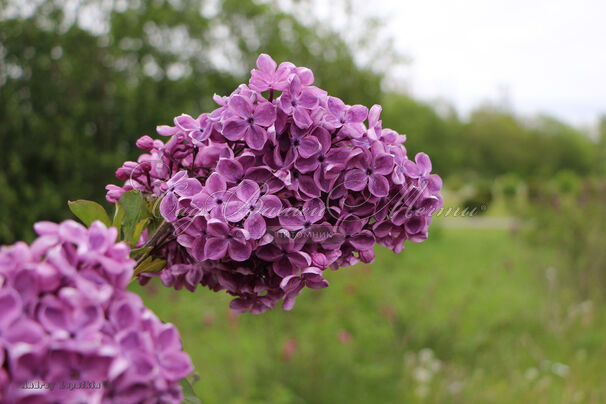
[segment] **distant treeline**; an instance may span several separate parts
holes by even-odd
[[[486,177],[513,172],[523,178],[549,175],[563,168],[583,175],[597,169],[598,149],[584,134],[549,117],[525,123],[508,113],[487,108],[476,111],[469,120],[460,120],[455,113],[438,114],[435,108],[402,94],[381,92],[383,78],[380,72],[356,65],[351,48],[334,32],[319,24],[303,24],[271,3],[261,3],[251,0],[219,0],[213,10],[201,13],[205,0],[179,2],[159,1],[148,2],[132,1],[119,2],[87,1],[84,15],[95,16],[100,34],[81,27],[70,13],[64,13],[62,2],[44,1],[28,15],[20,15],[18,11],[22,6],[18,0],[0,0],[0,8],[6,11],[0,22],[0,232],[0,243],[32,238],[31,225],[38,220],[59,220],[67,216],[66,200],[81,198],[103,200],[105,184],[115,181],[113,173],[123,160],[136,158],[135,140],[145,134],[153,135],[156,124],[170,123],[173,117],[184,112],[194,115],[213,108],[212,93],[229,94],[242,79],[260,51],[271,54],[278,61],[288,60],[312,68],[320,86],[352,103],[384,104],[383,124],[410,136],[406,144],[410,155],[422,150],[430,154],[436,170],[446,178],[456,175],[462,178]],[[223,59],[231,68],[223,68]]]
[[[492,178],[505,174],[513,174],[522,179],[530,180],[550,177],[563,170],[573,172],[581,176],[603,172],[604,166],[604,140],[606,136],[606,125],[602,125],[601,139],[593,140],[584,132],[552,117],[544,116],[523,119],[516,116],[503,107],[486,105],[477,109],[466,119],[460,119],[455,113],[441,114],[433,107],[401,94],[385,94],[383,98],[384,112],[383,122],[389,126],[408,135],[407,147],[410,155],[423,150],[431,156],[436,170],[444,176],[459,175],[471,177]]]

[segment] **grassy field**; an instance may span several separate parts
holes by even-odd
[[[562,275],[565,268],[550,267],[552,253],[527,246],[523,241],[504,230],[438,228],[425,244],[409,244],[400,256],[380,248],[374,264],[341,269],[326,275],[332,286],[322,291],[305,290],[291,313],[277,309],[259,316],[231,314],[228,309],[229,296],[202,289],[193,294],[186,291],[175,292],[155,283],[146,287],[142,293],[145,301],[163,320],[173,322],[179,327],[186,350],[191,354],[201,379],[194,386],[204,403],[409,403],[422,402],[469,403],[606,403],[606,310],[600,302],[579,301],[567,287]]]

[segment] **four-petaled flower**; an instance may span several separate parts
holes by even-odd
[[[261,190],[258,184],[251,180],[245,179],[236,188],[234,193],[235,197],[228,201],[225,207],[225,219],[231,222],[238,222],[244,219],[243,227],[250,235],[252,239],[260,239],[266,232],[266,224],[263,217],[271,218],[275,218],[281,213],[282,205],[281,200],[274,195],[261,195]]]
[[[178,211],[178,205],[180,198],[190,199],[195,195],[199,193],[202,189],[200,182],[195,179],[187,177],[187,171],[181,171],[167,181],[167,186],[168,188],[165,195],[160,204],[160,213],[168,222],[172,222],[177,219]]]
[[[345,174],[343,186],[349,190],[358,191],[365,189],[367,185],[371,194],[377,197],[384,197],[388,195],[389,191],[389,183],[386,176],[392,173],[393,169],[394,159],[392,155],[381,152],[365,150],[360,155],[352,159],[350,166],[354,167]]]
[[[427,154],[421,152],[421,153],[416,154],[415,159],[416,164],[409,160],[404,161],[403,168],[404,173],[411,178],[418,179],[420,188],[429,193],[436,193],[442,188],[442,179],[436,174],[431,174],[432,166],[431,162]]]
[[[365,130],[363,123],[366,119],[368,114],[368,108],[362,105],[347,106],[341,99],[334,97],[328,97],[327,105],[328,109],[326,124],[332,129],[339,129],[339,136],[344,136],[352,138],[358,138],[362,136]]]
[[[293,239],[287,230],[278,230],[274,236],[274,243],[262,246],[256,253],[257,257],[269,262],[273,262],[272,266],[275,273],[282,278],[294,274],[298,268],[303,268],[308,267],[311,263],[311,256],[307,253],[300,250],[304,242],[301,238]]]
[[[257,69],[251,70],[250,87],[255,90],[261,92],[268,90],[277,90],[281,91],[288,86],[288,79],[292,71],[295,67],[291,62],[282,62],[278,68],[275,61],[268,54],[260,54],[256,61]]]
[[[208,215],[215,218],[221,218],[224,216],[225,206],[228,201],[233,198],[233,195],[227,191],[227,187],[224,177],[215,172],[210,175],[201,191],[192,197],[191,201],[191,205],[197,209],[197,214]]]
[[[307,130],[301,129],[296,126],[291,128],[292,133],[283,135],[278,138],[278,141],[280,145],[280,150],[287,150],[287,156],[284,163],[296,161],[298,157],[305,158],[310,158],[321,150],[321,145],[319,139],[312,133],[310,134]]]
[[[228,139],[232,141],[236,141],[244,139],[249,147],[255,150],[261,150],[267,140],[267,133],[266,128],[273,124],[276,118],[275,108],[271,102],[264,102],[254,105],[250,99],[241,95],[235,95],[231,97],[228,104],[230,111],[235,115],[224,122],[223,135]]]
[[[325,192],[329,191],[332,185],[348,161],[354,154],[350,148],[344,147],[332,147],[330,135],[327,130],[321,127],[317,127],[311,134],[318,139],[321,148],[314,154],[307,158],[302,157],[295,161],[295,168],[302,173],[313,173],[313,177],[316,185],[319,189]]]
[[[366,250],[372,248],[375,242],[375,237],[371,231],[363,229],[365,223],[362,219],[354,215],[348,215],[343,218],[337,228],[337,231],[330,237],[323,242],[326,248],[331,249],[339,249],[344,245],[351,246],[358,250]]]
[[[189,114],[182,114],[174,119],[175,126],[188,133],[191,138],[196,144],[200,144],[207,139],[210,135],[210,131],[206,129],[208,128],[208,121],[207,114],[203,114],[199,115],[197,119],[192,118]]]
[[[319,103],[319,98],[316,92],[311,87],[303,87],[300,79],[298,75],[295,74],[290,77],[290,83],[288,87],[282,94],[279,99],[279,108],[286,114],[292,116],[295,123],[299,128],[306,129],[310,127],[313,122],[309,111],[316,108]]]
[[[313,224],[318,222],[324,217],[325,209],[324,203],[318,198],[307,200],[303,205],[302,210],[291,208],[284,209],[279,218],[280,223],[284,229],[291,231],[296,231],[304,229],[309,229]]]
[[[239,262],[247,260],[250,257],[252,249],[248,241],[249,237],[248,232],[242,229],[231,227],[224,222],[218,219],[209,219],[207,226],[207,234],[209,237],[205,245],[205,255],[207,259],[216,260],[223,258],[228,254],[231,259]]]

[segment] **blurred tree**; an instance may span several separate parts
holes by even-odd
[[[32,237],[31,224],[38,220],[59,220],[67,216],[66,200],[80,198],[103,200],[105,183],[114,182],[113,173],[123,160],[136,158],[135,140],[143,134],[153,134],[156,125],[170,122],[174,116],[184,112],[195,115],[213,108],[212,93],[228,94],[243,80],[260,52],[270,53],[277,61],[289,60],[313,68],[317,75],[317,82],[332,93],[354,102],[379,102],[381,74],[356,66],[351,50],[336,32],[312,24],[304,25],[272,3],[261,3],[251,0],[112,1],[90,0],[75,3],[49,0],[25,4],[17,0],[1,0],[0,5],[0,93],[0,187],[0,244]]]
[[[556,253],[557,264],[563,271],[564,278],[563,282],[574,287],[580,299],[603,299],[606,295],[606,251],[603,246],[606,235],[606,183],[603,178],[579,177],[569,172],[560,172],[553,178],[535,187],[534,202],[526,214],[535,224],[528,229],[529,241],[538,244],[550,245]]]
[[[497,106],[484,106],[475,110],[467,120],[460,119],[452,108],[440,108],[393,91],[382,93],[382,80],[396,59],[384,45],[372,42],[381,26],[375,22],[359,28],[372,30],[352,46],[325,21],[294,17],[310,8],[298,8],[298,14],[283,11],[276,0],[157,0],[76,1],[50,0],[0,0],[0,187],[0,243],[32,238],[31,224],[38,220],[59,220],[67,216],[66,200],[80,198],[103,200],[105,184],[114,182],[113,172],[124,160],[136,158],[135,140],[143,134],[154,134],[155,125],[168,123],[181,112],[195,115],[213,108],[212,93],[228,94],[246,77],[260,51],[271,54],[277,61],[288,60],[314,69],[317,84],[352,104],[384,104],[383,124],[409,136],[406,146],[410,157],[423,150],[431,156],[435,170],[445,178],[457,176],[461,182],[475,182],[478,189],[503,174],[512,173],[533,184],[564,169],[582,175],[600,171],[606,175],[606,118],[601,125],[601,153],[585,134],[551,117],[539,117],[530,121],[519,119],[511,111]],[[311,7],[313,2],[292,0],[292,8],[304,4]],[[367,59],[368,66],[359,63]]]
[[[595,170],[594,161],[596,150],[596,145],[586,134],[552,117],[546,116],[539,116],[532,125],[531,128],[536,136],[533,136],[534,143],[533,148],[535,155],[534,170],[542,170],[539,174],[543,176],[552,175],[561,170],[566,170],[574,172],[580,175],[586,175]]]
[[[598,151],[596,157],[596,165],[598,172],[602,175],[606,175],[606,116],[602,116],[599,123],[598,132]]]
[[[490,107],[484,107],[473,112],[464,130],[465,136],[462,140],[467,151],[467,157],[463,163],[467,168],[482,172],[486,176],[493,177],[508,172],[516,172],[526,177],[532,173],[532,161],[536,151],[529,149],[531,135],[525,127],[509,113]]]
[[[451,111],[445,116],[439,115],[433,106],[416,100],[404,94],[389,93],[384,96],[382,103],[383,107],[382,121],[385,127],[389,127],[399,132],[407,135],[406,147],[410,159],[414,159],[415,154],[422,151],[431,156],[433,168],[439,174],[445,176],[451,174],[460,167],[466,157],[462,148],[457,145],[462,125],[455,113]]]
[[[561,170],[570,170],[582,175],[587,174],[593,170],[593,161],[596,149],[595,144],[586,134],[552,117],[540,116],[530,121],[525,121],[517,118],[510,112],[491,107],[483,107],[474,111],[462,132],[460,140],[467,155],[461,167],[480,172],[492,178],[509,172],[517,173],[524,178],[535,177],[549,177]]]

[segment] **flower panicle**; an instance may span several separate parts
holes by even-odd
[[[96,220],[89,228],[70,220],[61,223],[39,222],[34,227],[39,237],[30,245],[22,242],[0,248],[0,401],[13,403],[38,402],[108,402],[135,403],[156,401],[178,403],[184,398],[178,382],[193,371],[190,357],[183,352],[178,331],[172,324],[165,324],[148,309],[137,295],[125,290],[133,275],[134,261],[129,257],[130,249],[124,242],[116,242],[117,230]],[[44,389],[36,388],[37,383],[44,383]]]
[[[440,176],[432,173],[431,161],[424,152],[409,160],[405,146],[406,137],[382,126],[380,106],[350,105],[315,86],[312,70],[286,62],[278,65],[269,55],[261,54],[247,84],[241,84],[229,97],[214,96],[219,107],[196,118],[184,114],[175,118],[172,126],[158,126],[157,133],[167,138],[166,142],[145,136],[136,143],[143,152],[137,162],[126,162],[117,172],[117,178],[125,181],[122,186],[108,185],[107,200],[116,203],[123,192],[135,189],[160,200],[160,212],[164,220],[173,226],[174,236],[158,255],[168,262],[160,274],[139,274],[142,283],[157,275],[166,286],[193,291],[200,284],[235,296],[230,308],[240,312],[262,313],[283,298],[285,310],[292,309],[295,297],[305,288],[322,288],[328,286],[322,271],[374,260],[373,245],[380,244],[398,253],[403,250],[405,241],[422,242],[427,238],[431,217],[442,205]]]

